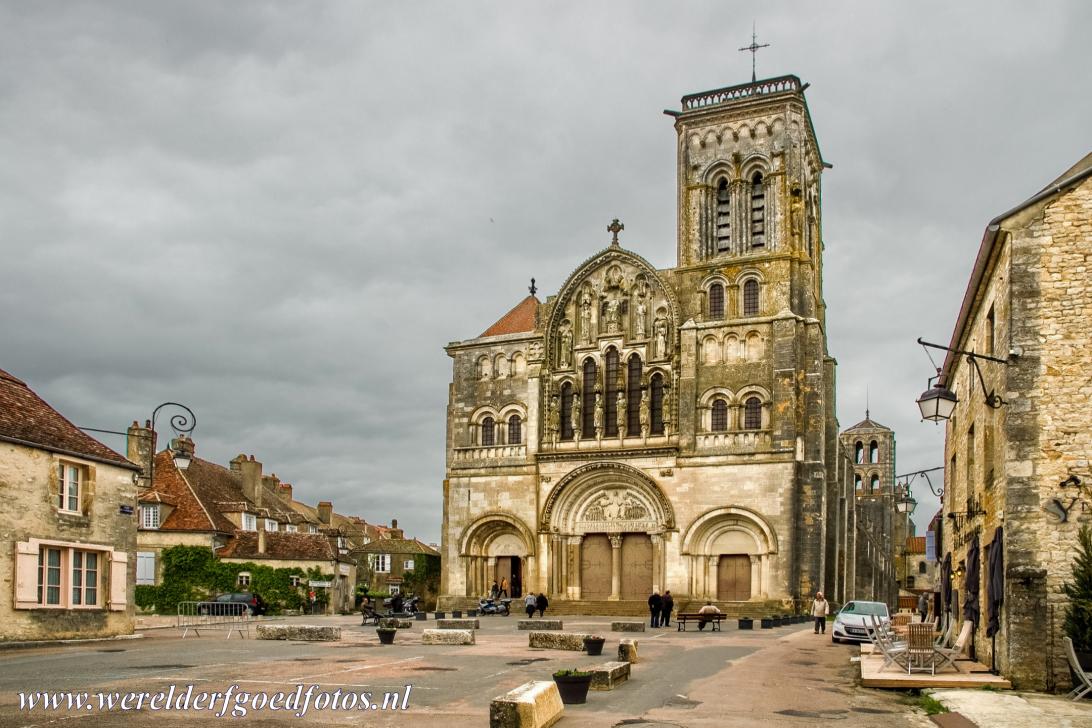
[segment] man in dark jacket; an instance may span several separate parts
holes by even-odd
[[[660,627],[670,627],[670,618],[674,605],[673,599],[670,590],[666,590],[662,598],[660,617]]]
[[[662,598],[658,591],[654,591],[648,599],[648,603],[651,619],[651,627],[655,628],[659,626],[659,620],[662,607]]]
[[[549,605],[548,598],[544,594],[540,592],[536,599],[536,604],[539,614],[540,618],[544,616],[544,612]]]

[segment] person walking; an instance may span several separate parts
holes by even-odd
[[[704,617],[722,613],[711,601],[707,601],[705,605],[698,610],[698,614],[702,615],[699,619],[698,627],[699,631],[703,631],[705,626],[710,621]],[[714,629],[716,629],[716,625],[714,625]]]
[[[536,605],[540,618],[544,616],[544,611],[548,608],[549,604],[548,598],[544,594],[540,592],[536,599]]]
[[[928,615],[929,605],[925,591],[919,597],[917,608],[922,620],[920,621],[925,622]]]
[[[537,597],[532,593],[528,593],[524,601],[525,610],[527,614],[528,618],[532,618],[537,608]]]
[[[490,598],[494,600],[498,599],[499,593],[499,588],[497,583],[494,579],[490,591]]]
[[[648,599],[648,604],[650,612],[651,622],[651,627],[656,628],[659,624],[660,613],[662,608],[662,598],[659,593],[660,592],[654,590]]]
[[[826,619],[829,609],[829,605],[821,592],[817,592],[812,607],[812,615],[815,621],[814,626],[814,634],[825,634],[825,629]]]
[[[507,578],[502,578],[500,585],[500,597],[509,597],[508,590],[508,583]]]
[[[670,626],[670,617],[674,607],[674,602],[670,590],[666,590],[662,598],[660,616],[660,627],[662,628]]]

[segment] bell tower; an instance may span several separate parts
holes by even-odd
[[[677,134],[678,226],[678,267],[716,269],[728,265],[773,263],[777,279],[793,284],[770,289],[776,297],[768,302],[774,311],[788,310],[805,317],[823,319],[821,284],[821,173],[824,167],[804,95],[806,87],[797,76],[784,76],[683,96],[682,110],[664,112],[674,117]]]

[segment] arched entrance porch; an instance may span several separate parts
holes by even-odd
[[[769,598],[771,575],[777,555],[777,542],[775,532],[760,515],[746,508],[730,506],[708,511],[696,519],[687,530],[682,540],[681,553],[688,563],[690,593],[698,598],[725,601],[749,601]]]
[[[460,556],[464,562],[466,590],[464,596],[477,597],[488,595],[494,580],[499,584],[506,580],[508,595],[514,598],[538,587],[534,578],[534,539],[531,532],[522,521],[511,515],[497,512],[484,514],[465,528],[460,540]]]
[[[548,588],[551,594],[567,599],[597,600],[644,599],[652,589],[662,589],[665,570],[663,533],[674,527],[674,514],[669,502],[655,482],[641,471],[623,463],[590,463],[575,470],[562,479],[546,498],[539,524],[545,547],[549,549]]]

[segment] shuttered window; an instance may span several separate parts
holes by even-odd
[[[727,178],[721,178],[717,186],[716,195],[716,246],[718,252],[724,252],[729,250],[731,233],[730,228],[730,195]]]
[[[765,243],[765,205],[764,182],[761,173],[756,172],[752,179],[751,192],[751,244],[753,248],[763,247]]]

